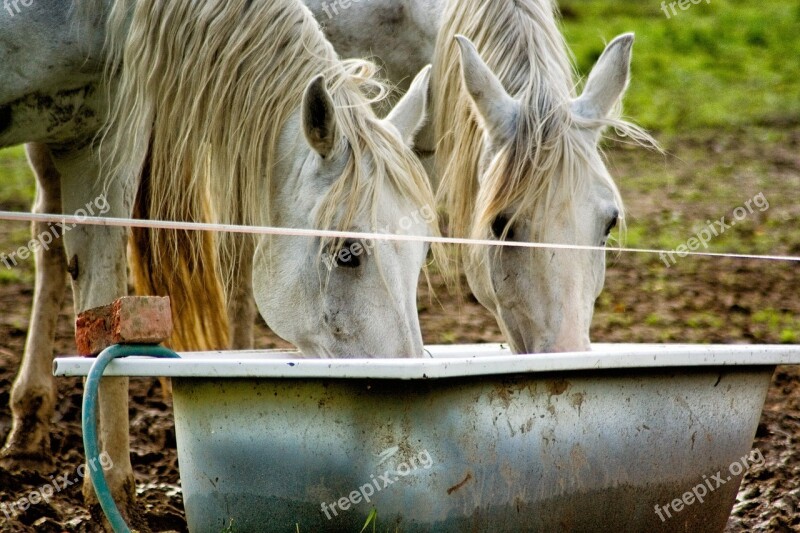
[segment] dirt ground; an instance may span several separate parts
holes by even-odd
[[[776,373],[754,443],[767,460],[763,466],[751,468],[744,480],[727,531],[800,531],[800,372],[790,367],[780,367]],[[137,478],[137,491],[145,503],[148,522],[153,531],[185,531],[170,401],[164,400],[158,380],[133,379],[131,389],[131,418],[132,458]],[[729,330],[705,340],[716,342],[751,342],[759,340],[759,332],[737,327],[737,319],[750,313],[741,303],[770,295],[792,295],[792,280],[788,272],[763,273],[763,268],[755,265],[738,267],[725,288],[714,292],[720,297],[697,298],[693,288],[721,282],[715,271],[705,271],[704,279],[694,279],[686,289],[686,298],[671,310],[678,315],[697,306],[715,309],[731,318]],[[0,469],[0,502],[10,502],[49,482],[51,474],[75,473],[83,458],[80,425],[81,383],[79,379],[58,379],[59,397],[51,444],[55,464],[50,472],[9,472]],[[0,319],[0,420],[0,435],[5,435],[10,427],[9,393],[23,347],[31,288],[19,285],[0,286],[0,306],[7,310]],[[423,327],[427,325],[427,340],[440,342],[443,335],[453,342],[484,342],[501,340],[494,320],[470,298],[459,305],[453,298],[446,298],[443,286],[437,292],[442,304],[458,311],[446,314],[434,303],[422,311]],[[79,484],[73,484],[46,503],[35,505],[12,519],[0,515],[0,532],[28,532],[93,531],[90,515],[83,506]],[[649,307],[661,305],[657,301],[635,298],[636,292],[623,289],[641,283],[634,269],[624,269],[620,265],[609,272],[608,286],[620,287],[618,307],[623,305],[627,313],[646,316]],[[599,341],[651,341],[634,328],[599,327],[593,337]],[[69,302],[66,303],[59,324],[57,353],[74,353]],[[260,326],[259,346],[281,346]],[[748,279],[747,293],[736,283]],[[762,280],[764,287],[752,287],[753,279]],[[690,335],[685,341],[698,341]],[[730,292],[739,286],[739,293]]]
[[[737,260],[687,259],[667,270],[655,256],[629,254],[609,255],[606,289],[598,301],[592,333],[594,342],[795,343],[800,307],[797,264]],[[763,465],[751,467],[744,478],[726,532],[769,532],[800,531],[800,372],[794,367],[781,367],[776,371],[753,445],[766,459]],[[165,400],[158,380],[134,379],[131,386],[130,425],[133,462],[137,478],[137,490],[146,508],[146,517],[153,531],[185,531],[170,400]],[[74,475],[83,458],[80,425],[82,383],[77,379],[58,379],[59,394],[51,441],[54,466],[47,472],[10,472],[0,469],[0,504],[11,502],[50,482],[50,475]],[[434,273],[435,298],[422,283],[419,303],[422,329],[427,343],[501,342],[502,338],[494,319],[468,295],[455,297]],[[12,280],[0,284],[0,413],[0,440],[10,429],[9,394],[23,348],[33,287],[27,283]],[[48,503],[40,503],[9,519],[0,512],[0,532],[84,532],[94,530],[88,511],[84,507],[78,482],[56,494]],[[694,204],[681,206],[681,199],[670,200],[670,194],[636,192],[635,158],[623,152],[617,153],[615,170],[632,214],[654,220],[666,207],[704,221],[706,215]],[[777,205],[780,195],[796,198],[800,164],[797,130],[790,154],[757,154],[763,160],[773,161],[767,170],[772,176],[788,175],[781,188],[770,193],[776,205],[769,215],[782,221],[780,227],[799,227],[796,199],[784,210]],[[71,302],[68,297],[60,316],[56,353],[73,354]],[[800,244],[792,234],[769,248],[772,253],[800,254]],[[259,325],[257,347],[287,346]],[[742,151],[730,161],[736,167],[736,157],[746,160],[754,156]],[[698,168],[686,169],[687,176],[696,175]],[[680,185],[679,170],[674,182]]]

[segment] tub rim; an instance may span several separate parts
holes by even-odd
[[[111,362],[103,376],[124,377],[229,378],[393,379],[412,380],[567,371],[699,367],[770,366],[800,364],[800,345],[646,344],[621,344],[599,343],[592,345],[592,351],[539,354],[513,355],[505,344],[437,345],[426,346],[426,358],[400,358],[305,359],[297,351],[275,350],[252,350],[197,352],[180,352],[181,359],[157,359],[133,356]],[[57,357],[53,364],[53,375],[65,377],[87,376],[95,357]]]

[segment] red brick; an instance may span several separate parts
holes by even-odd
[[[96,355],[109,346],[122,343],[131,344],[158,344],[165,341],[170,337],[173,328],[169,297],[148,296],[146,297],[122,297],[109,305],[84,311],[76,319],[76,342],[79,354],[86,356]]]

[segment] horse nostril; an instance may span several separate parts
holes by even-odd
[[[12,115],[11,108],[8,106],[4,107],[0,107],[0,133],[9,128],[10,128],[12,121]]]

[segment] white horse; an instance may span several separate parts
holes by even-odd
[[[336,3],[308,0],[317,7],[319,20],[334,25],[335,43],[353,54],[373,53],[383,59],[395,82],[400,84],[404,65],[432,61],[432,119],[420,134],[415,148],[421,156],[435,156],[425,165],[450,218],[452,236],[602,246],[622,216],[622,200],[597,146],[604,129],[611,127],[639,143],[656,145],[643,131],[619,118],[620,102],[628,85],[633,35],[623,35],[612,41],[594,68],[581,95],[577,95],[570,56],[556,21],[556,6],[552,0],[388,0],[355,4],[344,10]],[[595,299],[603,288],[606,256],[601,252],[513,248],[461,247],[458,256],[472,290],[480,302],[494,314],[514,353],[524,353],[589,349],[589,332]],[[389,28],[389,31],[365,32],[362,28]],[[435,55],[426,56],[435,42]]]
[[[382,59],[396,84],[408,77],[407,68],[421,61],[433,63],[432,100],[433,117],[420,134],[415,148],[423,159],[448,213],[453,236],[603,246],[623,212],[621,197],[604,164],[598,145],[604,129],[611,127],[639,143],[656,145],[643,131],[619,118],[620,102],[628,85],[633,35],[623,35],[612,41],[594,68],[581,95],[577,95],[570,56],[556,21],[556,6],[552,0],[380,0],[342,5],[333,1],[307,0],[338,46],[352,55],[374,54]],[[495,316],[513,351],[521,353],[588,349],[594,302],[602,288],[605,275],[604,253],[562,250],[473,247],[459,250],[459,257],[473,293]],[[363,31],[378,27],[384,31]]]
[[[6,67],[0,86],[0,147],[31,141],[28,152],[38,180],[36,211],[71,213],[104,192],[110,205],[109,216],[129,216],[133,207],[135,188],[148,147],[153,149],[146,174],[150,199],[158,199],[161,190],[181,190],[200,204],[206,190],[163,181],[165,160],[192,171],[219,202],[208,207],[222,220],[231,212],[247,221],[297,227],[325,227],[430,234],[435,231],[433,199],[422,168],[407,148],[425,113],[427,71],[384,122],[375,118],[359,88],[372,84],[366,64],[341,65],[306,10],[292,1],[211,3],[174,2],[161,6],[100,3],[78,5],[74,15],[66,3],[41,1],[13,17],[0,19],[0,64]],[[420,244],[322,242],[283,237],[259,242],[255,289],[260,309],[271,326],[310,355],[410,356],[422,353],[415,294],[419,272],[428,248]],[[37,250],[37,287],[32,324],[23,364],[12,394],[13,427],[3,451],[2,464],[42,466],[48,459],[48,430],[55,399],[50,369],[55,318],[63,295],[65,263],[72,277],[76,312],[108,303],[126,292],[125,230],[85,226],[64,234],[64,249]],[[163,108],[157,96],[171,93],[136,86],[135,57],[140,46],[157,55],[157,35],[149,33],[140,41],[125,42],[128,26],[155,31],[149,16],[159,11],[165,20],[192,21],[193,34],[171,35],[173,50],[196,42],[204,24],[225,23],[226,34],[215,27],[217,58],[225,57],[231,64],[210,66],[210,55],[182,55],[207,62],[203,81],[171,87],[185,92],[213,88],[212,99],[185,116],[183,107]],[[127,379],[108,379],[102,384],[100,418],[105,446],[116,467],[106,475],[123,512],[133,514],[133,478],[128,456],[127,413]],[[124,99],[143,97],[156,115],[138,114],[139,132],[120,131],[109,134],[104,145],[119,172],[114,186],[104,189],[95,136],[106,115],[102,69],[106,61],[105,32],[115,33],[113,50],[126,60],[115,79],[115,117],[132,118]],[[180,258],[178,278],[195,278],[196,259],[214,257],[204,252],[200,241],[200,255]],[[190,150],[169,136],[180,126],[194,144]],[[209,326],[217,326],[218,307],[205,307]],[[188,65],[170,65],[190,78],[201,72]],[[237,176],[240,189],[220,183],[219,176]],[[354,252],[358,243],[369,254],[338,254],[341,245]],[[327,269],[321,255],[337,258],[336,268]],[[192,322],[183,329],[203,333],[206,328]],[[208,335],[208,342],[218,342],[227,332]],[[202,101],[192,97],[174,100],[186,105]],[[26,64],[25,76],[18,75],[17,64]],[[163,121],[172,112],[181,120]],[[233,105],[229,110],[210,103]],[[144,144],[124,144],[128,138]],[[148,68],[145,58],[137,68]],[[198,50],[212,49],[205,43]]]
[[[363,91],[381,86],[371,75],[372,65],[361,61],[341,62],[307,10],[290,2],[206,2],[201,10],[189,0],[164,4],[135,3],[129,38],[117,56],[123,71],[116,88],[109,137],[111,175],[138,178],[149,142],[147,172],[151,216],[169,219],[200,217],[206,201],[218,221],[298,228],[337,228],[357,231],[382,230],[428,235],[436,231],[434,221],[419,214],[433,211],[433,197],[424,172],[409,147],[424,118],[428,73],[426,68],[386,120],[377,120]],[[309,240],[304,237],[259,237],[254,272],[256,302],[267,323],[279,334],[312,356],[412,356],[423,353],[416,311],[416,283],[427,252],[427,245],[381,241],[361,246],[371,252],[346,256],[337,247],[355,244]],[[164,243],[154,239],[152,249],[183,253],[168,234]],[[194,21],[188,29],[173,33],[164,29],[188,16]],[[338,267],[328,270],[319,254],[338,257]],[[313,78],[303,97],[303,84]],[[392,322],[392,332],[380,326]],[[128,135],[130,128],[144,135]],[[197,74],[207,83],[195,83]]]
[[[446,204],[453,236],[594,246],[603,247],[622,215],[622,201],[597,145],[605,128],[611,127],[644,144],[651,139],[641,130],[619,118],[620,103],[629,82],[633,34],[622,35],[609,43],[590,75],[580,96],[575,94],[572,63],[557,24],[552,0],[450,0],[445,9],[438,37],[432,76],[437,175],[442,179],[439,194]],[[601,251],[471,247],[459,251],[471,291],[494,314],[514,353],[589,350],[589,333],[594,303],[604,284],[606,255]]]

